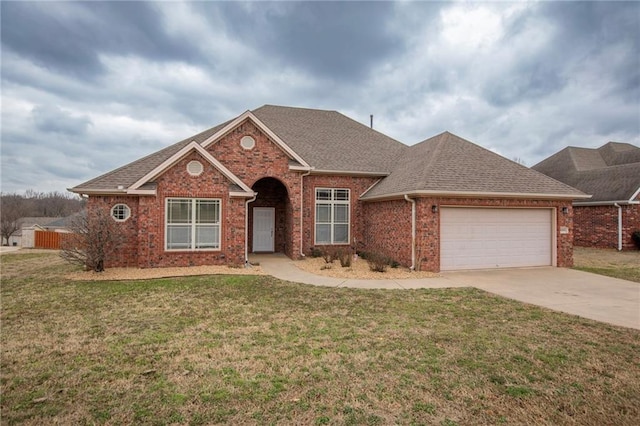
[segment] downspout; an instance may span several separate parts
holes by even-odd
[[[258,193],[254,191],[254,196],[250,199],[246,201],[245,202],[245,268],[249,267],[250,265],[248,258],[248,225],[249,207],[249,203],[251,203],[255,201],[257,197]]]
[[[303,233],[304,225],[303,219],[304,211],[303,207],[304,199],[304,177],[310,175],[312,168],[311,168],[305,173],[301,174],[301,181],[300,190],[301,194],[300,205],[300,254],[301,258],[306,257],[303,251],[303,241],[304,231]]]
[[[415,199],[409,198],[408,194],[404,194],[404,199],[412,204],[412,222],[411,253],[411,262],[410,270],[413,271],[415,270],[416,262],[416,203]]]
[[[622,207],[619,203],[614,203],[614,207],[617,207],[618,209],[618,251],[622,251],[622,234],[623,230],[622,221]]]

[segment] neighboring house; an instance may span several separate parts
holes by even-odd
[[[48,229],[49,224],[61,219],[60,217],[25,217],[20,220],[21,228],[12,234],[9,239],[8,245],[13,246],[20,246],[24,248],[33,248],[35,245],[35,241],[34,234],[36,230],[44,231]]]
[[[106,211],[120,224],[126,240],[107,266],[161,267],[212,264],[245,264],[251,252],[281,252],[294,259],[302,258],[318,246],[352,247],[358,250],[384,254],[407,266],[429,271],[543,265],[572,266],[573,245],[571,200],[589,197],[584,193],[446,132],[410,147],[334,111],[317,110],[266,105],[70,189],[88,196],[87,212]]]
[[[637,249],[632,239],[632,233],[640,230],[640,148],[627,143],[610,142],[596,149],[573,147],[567,147],[532,167],[538,171],[592,195],[590,200],[577,200],[573,203],[574,209],[574,242],[576,246],[607,248],[616,248],[621,251]]]

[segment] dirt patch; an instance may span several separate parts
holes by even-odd
[[[337,278],[354,279],[407,279],[428,278],[440,276],[434,272],[418,271],[411,271],[407,268],[402,267],[394,268],[388,267],[385,273],[371,271],[366,260],[360,258],[352,262],[352,267],[341,268],[340,262],[336,260],[332,263],[328,264],[321,258],[315,258],[309,257],[304,260],[293,262],[297,267],[304,271],[318,275]]]
[[[102,272],[98,273],[91,271],[78,271],[67,275],[66,278],[79,281],[102,281],[125,280],[140,280],[161,278],[185,276],[220,275],[266,275],[260,266],[253,266],[249,268],[222,266],[195,266],[193,267],[144,268],[146,269],[134,268],[109,268]]]
[[[618,251],[614,249],[600,249],[580,247],[574,247],[574,266],[578,268],[594,268],[611,267],[640,268],[640,251]]]

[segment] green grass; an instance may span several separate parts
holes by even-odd
[[[575,267],[575,269],[581,270],[587,272],[608,276],[612,277],[636,282],[640,283],[640,268],[636,267],[608,266],[604,266],[600,267]]]
[[[635,424],[640,414],[640,332],[599,323],[515,302],[472,289],[400,290],[396,291],[323,288],[287,283],[268,277],[244,276],[191,277],[130,282],[71,282],[63,277],[70,269],[51,256],[2,255],[1,366],[0,372],[2,424],[282,424],[441,424]]]

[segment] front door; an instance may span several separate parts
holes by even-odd
[[[255,207],[253,210],[253,252],[274,252],[274,239],[275,217],[275,208],[269,207]]]

